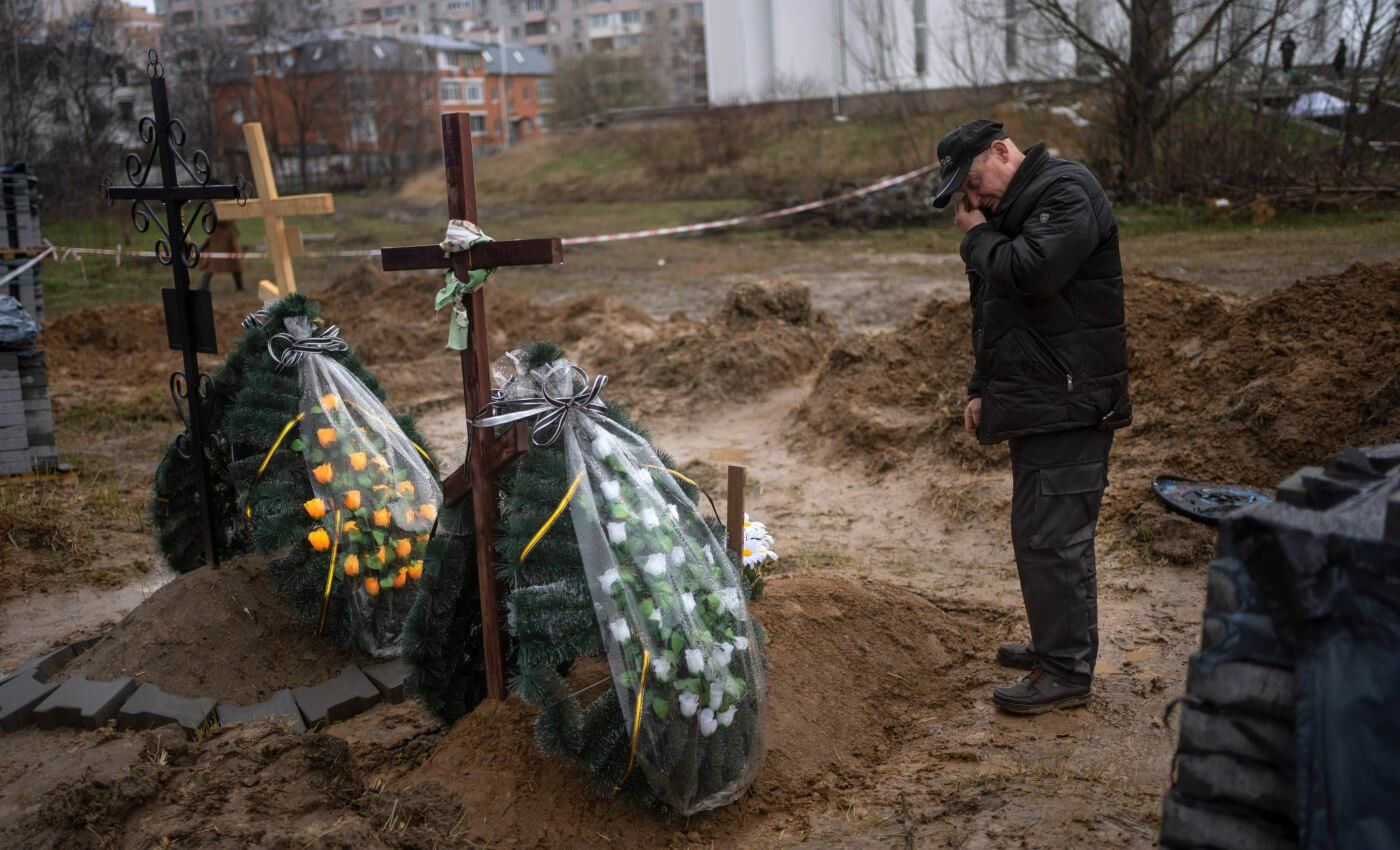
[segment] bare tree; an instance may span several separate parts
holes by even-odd
[[[1356,130],[1370,125],[1382,104],[1385,85],[1396,62],[1397,32],[1400,28],[1400,17],[1392,0],[1356,0],[1353,6],[1354,13],[1360,20],[1360,43],[1348,82],[1347,103],[1341,126],[1341,140],[1339,148],[1339,164],[1344,171],[1356,164],[1358,147],[1365,144],[1364,138],[1358,140]],[[1369,61],[1374,66],[1375,80],[1369,95],[1363,103],[1362,80]],[[1359,121],[1359,115],[1364,111],[1371,117],[1366,121]]]
[[[1122,13],[1121,27],[1093,28],[1086,26],[1082,10],[1066,0],[1025,0],[1055,32],[1073,44],[1076,49],[1095,58],[1103,70],[1112,105],[1118,153],[1124,177],[1129,184],[1148,185],[1157,173],[1158,137],[1184,105],[1193,100],[1225,71],[1256,47],[1277,16],[1286,13],[1292,0],[1276,3],[1268,13],[1258,14],[1251,0],[1117,0],[1116,8]]]
[[[41,0],[0,0],[0,85],[4,92],[5,121],[0,121],[0,161],[32,159],[38,155],[37,146],[40,111],[51,106],[46,98],[37,96],[38,90],[46,84],[49,62],[48,52],[31,44],[43,24]]]
[[[113,131],[116,118],[111,96],[120,76],[126,73],[126,59],[119,54],[117,26],[118,0],[92,0],[74,15],[49,27],[46,42],[50,55],[48,67],[56,103],[67,126],[52,136],[49,160],[62,164],[61,178],[50,185],[79,187],[96,186],[117,157],[118,145]]]

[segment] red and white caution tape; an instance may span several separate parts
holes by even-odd
[[[45,249],[45,250],[22,265],[10,271],[0,279],[0,285],[6,284],[11,280],[17,277],[34,266],[47,257],[53,254],[55,249],[52,245]]]
[[[931,165],[880,180],[875,183],[831,197],[759,214],[740,216],[693,224],[601,235],[563,238],[561,242],[564,246],[605,243],[715,230],[785,217],[836,204],[884,190],[913,180],[933,170]],[[155,251],[127,251],[119,246],[115,249],[68,247],[58,248],[60,261],[69,257],[87,254],[116,256],[119,265],[122,256],[135,257],[156,257]],[[379,256],[379,248],[335,251],[308,251],[300,256],[316,258]],[[216,259],[263,259],[270,255],[266,252],[204,252],[201,257]]]

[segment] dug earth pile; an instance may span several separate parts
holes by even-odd
[[[318,684],[337,675],[355,659],[315,638],[310,626],[294,624],[285,613],[280,599],[266,580],[266,561],[261,556],[247,555],[221,563],[217,569],[204,568],[185,573],[160,588],[113,627],[109,635],[62,670],[62,679],[79,673],[101,681],[127,675],[180,696],[210,698],[241,705],[268,700],[278,689]]]
[[[492,288],[488,303],[491,353],[497,356],[537,339],[556,342],[588,372],[610,375],[609,397],[627,402],[643,413],[659,409],[680,393],[688,401],[735,400],[800,379],[821,365],[835,327],[830,315],[812,308],[809,289],[790,280],[736,285],[716,312],[697,321],[681,312],[660,320],[612,298],[592,294],[557,303],[541,303],[502,287]],[[343,336],[397,402],[418,404],[460,398],[460,370],[455,353],[445,350],[448,315],[434,316],[430,295],[441,282],[426,276],[391,276],[365,265],[311,296],[321,303],[323,317],[341,327]],[[166,347],[162,307],[147,304],[73,310],[48,323],[43,333],[59,410],[100,399],[125,418],[168,418],[169,402],[161,392],[178,357]],[[225,351],[242,335],[240,323],[257,302],[228,299],[215,301],[217,335]]]
[[[876,786],[918,729],[917,719],[960,710],[969,682],[965,659],[999,634],[994,615],[949,613],[920,595],[880,582],[781,574],[752,609],[768,629],[770,671],[766,762],[750,793],[729,807],[684,821],[625,800],[600,797],[581,767],[541,756],[532,738],[532,711],[517,701],[486,703],[445,732],[422,734],[400,707],[382,706],[319,734],[298,735],[263,726],[218,730],[198,742],[150,734],[27,730],[6,738],[7,759],[0,760],[0,844],[13,847],[162,846],[167,841],[213,846],[324,844],[361,847],[488,846],[683,846],[698,836],[722,846],[750,846],[804,831],[814,819],[825,817],[855,790]],[[299,629],[287,629],[266,649],[246,640],[234,642],[209,664],[245,665],[281,647],[297,645]],[[245,579],[223,568],[186,574],[176,584],[203,574],[237,585]],[[154,597],[142,606],[155,615],[168,607]],[[165,651],[155,648],[150,658],[154,667]]]
[[[1341,274],[1306,279],[1257,300],[1223,296],[1196,285],[1143,272],[1128,273],[1125,286],[1134,424],[1117,435],[1110,467],[1111,486],[1106,496],[1105,519],[1149,535],[1169,529],[1197,535],[1189,555],[1196,558],[1212,536],[1168,520],[1151,502],[1150,480],[1163,473],[1271,487],[1298,467],[1352,446],[1400,440],[1400,264],[1353,265]],[[862,456],[873,471],[927,468],[943,474],[933,457],[952,458],[965,468],[978,470],[1008,466],[1005,447],[981,447],[961,429],[966,382],[972,367],[968,304],[931,300],[899,328],[886,333],[846,335],[838,339],[817,379],[813,393],[798,411],[798,419],[844,457]]]

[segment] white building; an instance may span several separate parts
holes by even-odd
[[[711,105],[811,98],[838,98],[848,95],[990,85],[1029,80],[1062,79],[1096,71],[1097,58],[1080,53],[1037,17],[1025,0],[705,0],[706,64]],[[1336,45],[1335,0],[1283,0],[1289,11],[1276,36],[1291,27],[1299,46],[1297,62],[1328,62]],[[1109,45],[1126,42],[1120,5],[1112,0],[1064,0],[1082,26]],[[1247,28],[1274,7],[1273,0],[1243,0],[1224,25]],[[1182,19],[1179,38],[1190,28],[1189,18]],[[1208,42],[1201,47],[1203,61],[1210,60]]]

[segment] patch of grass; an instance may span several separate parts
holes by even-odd
[[[857,565],[857,559],[843,551],[833,547],[821,546],[809,546],[784,555],[774,573],[844,570],[854,569]]]

